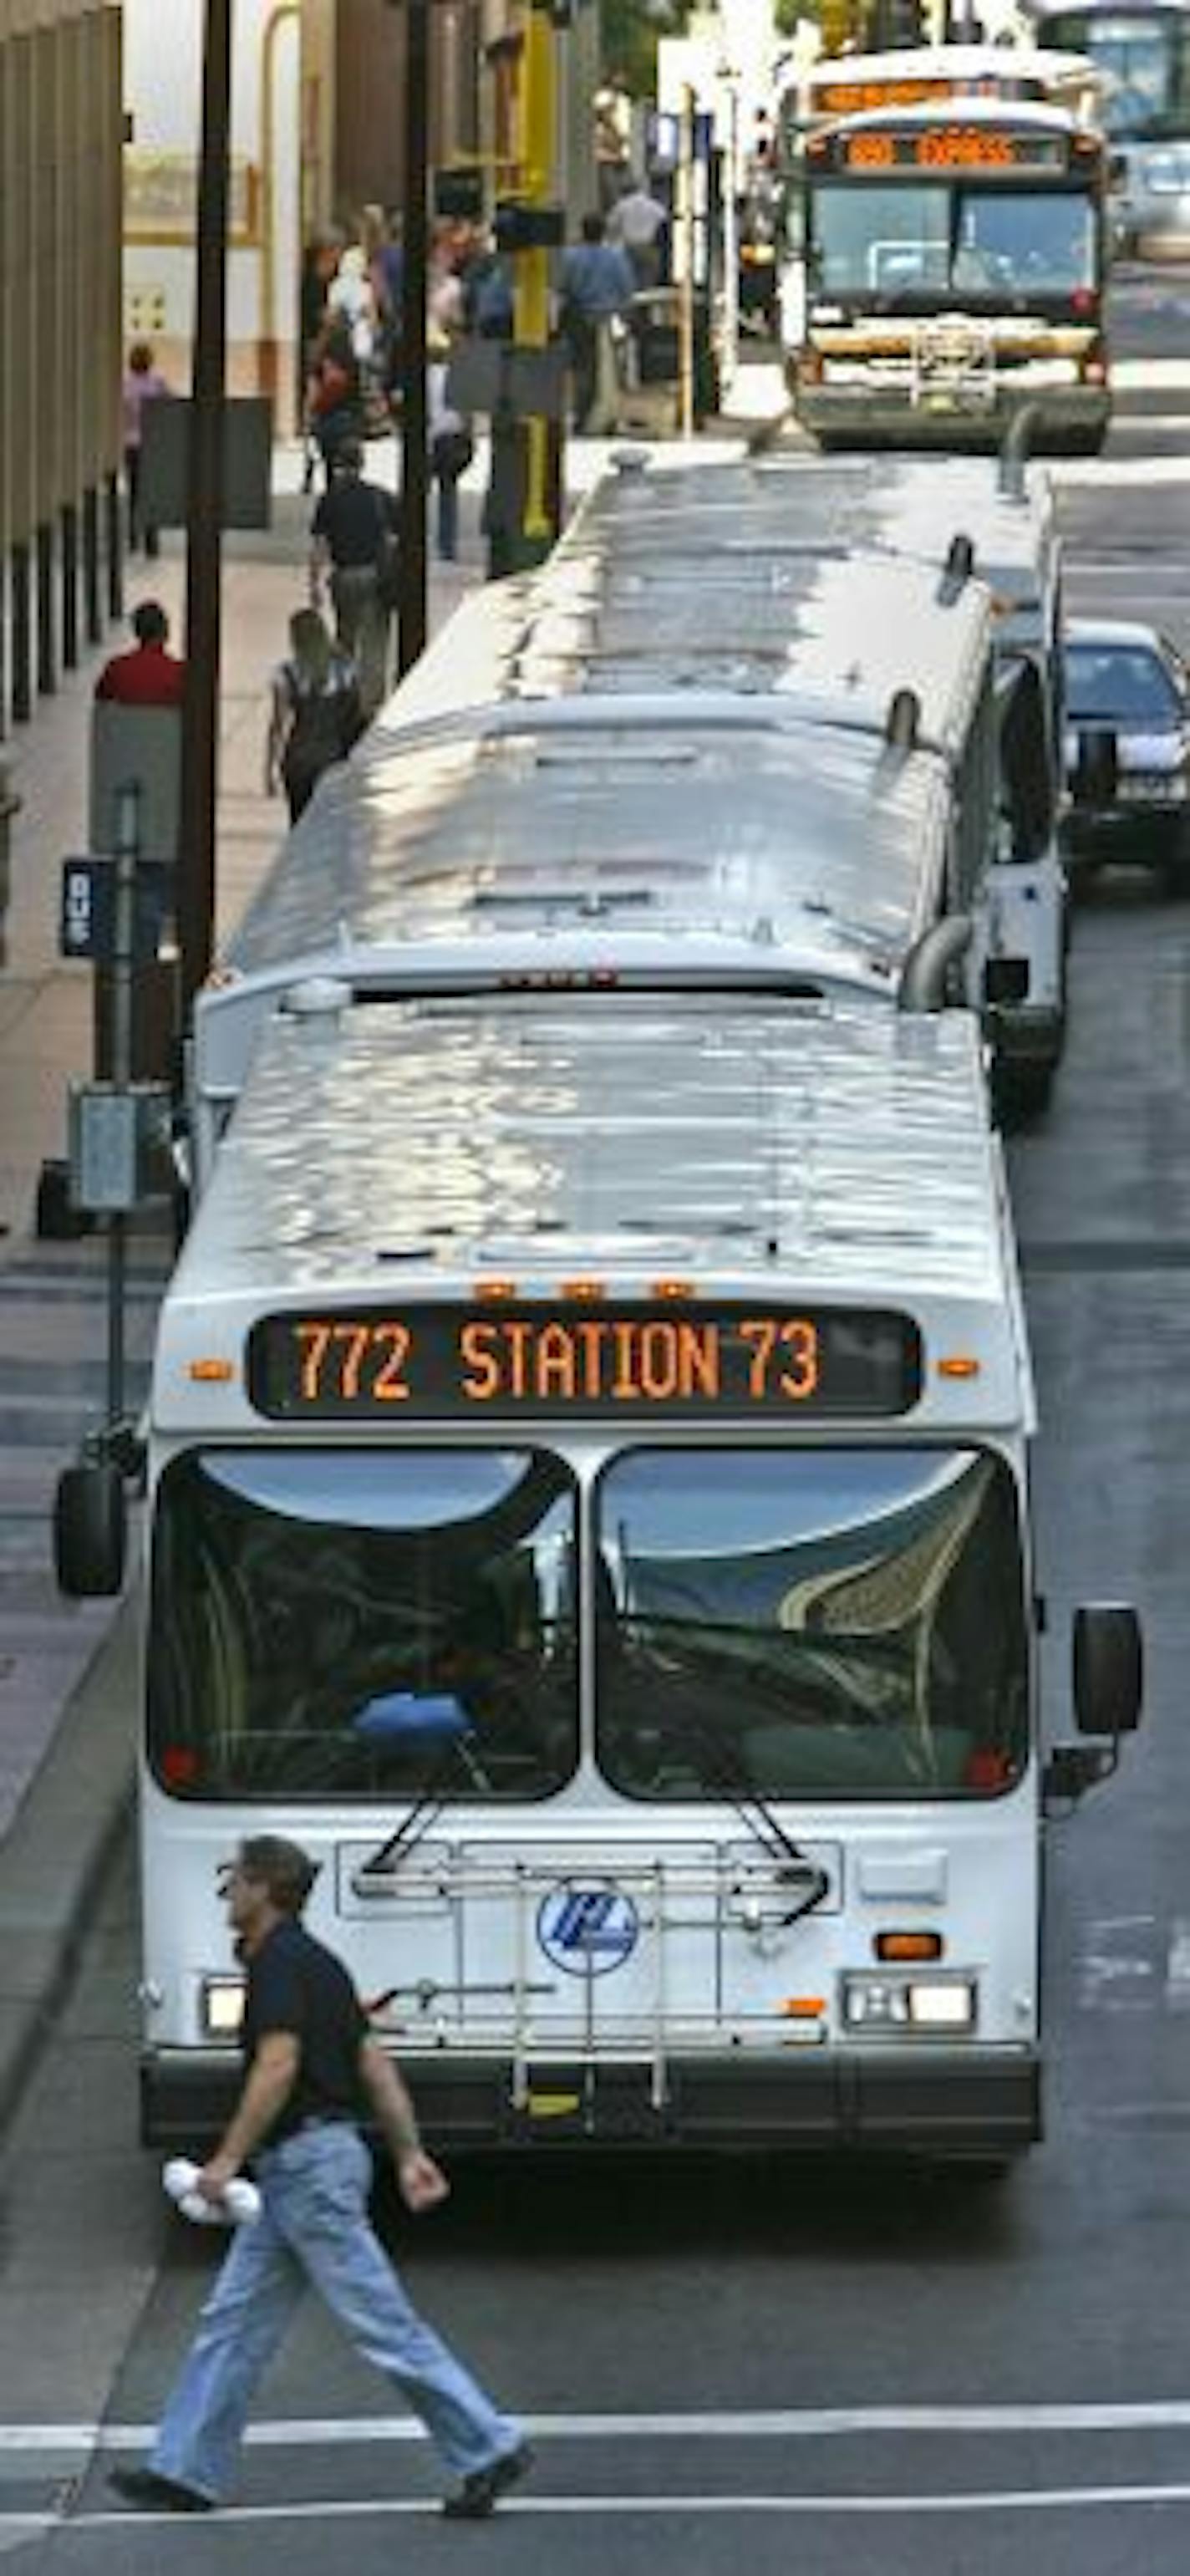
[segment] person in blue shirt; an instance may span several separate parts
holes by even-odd
[[[577,433],[595,425],[600,394],[601,358],[605,361],[606,375],[611,373],[611,324],[624,315],[635,290],[635,279],[625,251],[606,240],[603,216],[593,211],[582,218],[580,242],[564,251],[560,274],[560,325],[569,348],[574,384],[574,427]]]

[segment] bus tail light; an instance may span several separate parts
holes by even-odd
[[[812,346],[808,346],[799,354],[798,365],[798,378],[803,384],[816,385],[822,383],[825,373],[825,362],[821,351]]]
[[[1109,365],[1105,344],[1098,338],[1089,344],[1079,360],[1079,381],[1088,385],[1106,386],[1109,380]]]

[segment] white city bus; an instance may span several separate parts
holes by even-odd
[[[1184,256],[1190,246],[1190,7],[1185,0],[1024,0],[1039,48],[1078,46],[1094,66],[1102,92],[1099,119],[1111,150],[1114,227],[1121,247],[1151,257]]]
[[[161,1313],[148,1426],[149,1555],[142,1782],[144,2136],[159,2147],[210,2137],[233,2091],[242,1990],[216,1887],[238,1835],[266,1828],[297,1836],[321,1865],[310,1920],[348,1960],[376,2029],[398,2049],[436,2143],[866,2144],[1003,2159],[1040,2133],[1042,1812],[1108,1771],[1140,1704],[1136,1618],[1120,1608],[1080,1612],[1075,1663],[1079,1724],[1101,1740],[1043,1750],[1027,1466],[1034,1402],[1004,1180],[971,1019],[729,999],[675,1015],[666,1002],[618,996],[601,1012],[487,1000],[332,1006],[276,1015],[262,1041]]]
[[[671,984],[810,979],[905,998],[903,978],[922,936],[953,922],[946,996],[980,1010],[991,993],[990,1042],[1007,1052],[1012,994],[1030,979],[1028,959],[1009,946],[995,861],[1013,831],[1003,814],[993,608],[982,583],[854,548],[802,549],[774,562],[767,546],[665,543],[642,566],[624,525],[567,538],[543,573],[466,602],[392,701],[347,770],[324,784],[227,948],[197,1011],[192,1090],[197,1180],[204,1187],[220,1123],[241,1079],[260,1014],[297,973],[341,975],[355,989],[408,990],[591,975],[591,989],[637,970]],[[938,865],[937,782],[925,792],[934,818],[908,868],[887,864],[928,754],[944,772],[946,856]]]
[[[990,592],[993,654],[1001,716],[1001,799],[990,799],[979,726],[954,703],[944,743],[923,716],[922,729],[953,762],[958,802],[993,842],[998,871],[988,882],[984,918],[990,956],[1018,960],[1024,989],[996,1009],[996,1057],[1007,1097],[1021,1107],[1044,1104],[1063,1050],[1066,1028],[1067,885],[1060,855],[1059,824],[1064,795],[1061,621],[1061,552],[1050,480],[1044,469],[1009,451],[994,468],[980,458],[791,458],[777,453],[743,462],[676,464],[657,474],[624,471],[594,487],[565,534],[557,561],[579,552],[613,562],[622,592],[653,602],[657,568],[685,564],[691,595],[715,597],[722,581],[784,595],[797,588],[802,564],[836,552],[850,559],[893,555],[949,578],[955,566],[969,568]],[[773,622],[772,649],[780,652],[781,613]],[[983,959],[972,956],[969,984],[976,985]]]
[[[1098,453],[1111,420],[1111,391],[1106,329],[1109,152],[1102,137],[1061,110],[1045,105],[976,96],[950,103],[879,107],[812,131],[788,190],[790,244],[781,290],[786,374],[800,421],[826,446],[998,447],[1015,416],[1028,405],[1036,420],[1035,445],[1073,453]]]
[[[190,1120],[196,1188],[203,1191],[262,1028],[295,984],[331,980],[358,1000],[569,992],[585,1008],[623,991],[690,998],[695,1017],[707,992],[746,991],[799,1000],[845,996],[885,1007],[938,1007],[946,997],[952,943],[966,931],[950,773],[939,755],[856,730],[749,719],[739,702],[705,699],[685,709],[656,703],[496,709],[408,736],[400,753],[356,762],[325,786],[285,848],[278,869],[230,942],[218,975],[196,1003]]]

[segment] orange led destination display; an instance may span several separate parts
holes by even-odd
[[[824,157],[835,167],[875,175],[885,172],[968,172],[1005,175],[1034,171],[1065,172],[1069,166],[1068,144],[1062,136],[955,123],[914,129],[892,126],[818,136],[811,145],[811,158]]]
[[[247,1349],[248,1396],[258,1412],[278,1420],[456,1421],[505,1415],[543,1420],[577,1416],[670,1418],[899,1415],[917,1402],[921,1388],[920,1338],[910,1318],[885,1311],[736,1306],[675,1312],[672,1305],[558,1307],[543,1305],[476,1309],[430,1306],[273,1314],[254,1326]]]

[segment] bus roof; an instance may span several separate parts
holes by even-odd
[[[400,688],[383,712],[380,728],[390,735],[434,713],[487,706],[584,698],[736,697],[740,716],[757,726],[769,711],[882,733],[897,692],[912,690],[919,704],[918,739],[954,757],[962,748],[985,681],[992,645],[992,601],[979,582],[944,583],[932,566],[890,563],[844,544],[831,554],[810,546],[775,563],[758,544],[710,553],[696,528],[686,543],[669,527],[650,533],[649,485],[634,518],[630,501],[613,516],[579,514],[541,576],[511,586],[512,596],[493,604],[482,596],[466,602],[424,657],[410,689]]]
[[[664,543],[740,561],[760,550],[775,568],[792,554],[846,548],[908,557],[943,572],[956,539],[971,542],[974,575],[990,587],[998,623],[1008,602],[1015,610],[1040,603],[1056,581],[1060,551],[1051,479],[1042,465],[1025,461],[1008,484],[986,457],[888,456],[730,458],[712,469],[695,462],[658,473],[624,453],[619,468],[595,485],[572,526],[576,531],[614,525],[618,554],[625,560],[640,542],[646,552]]]
[[[993,128],[1006,124],[1036,132],[1069,136],[1080,131],[1080,122],[1065,108],[1049,100],[1008,98],[1002,96],[970,95],[962,98],[961,117],[962,125]],[[939,122],[938,104],[920,101],[906,104],[892,103],[831,120],[833,124],[846,125],[848,131],[882,130],[892,123],[905,130],[927,130]],[[1093,139],[1084,134],[1082,150],[1091,151]]]
[[[804,115],[815,121],[872,108],[888,109],[921,99],[935,108],[950,97],[963,97],[964,109],[972,96],[992,95],[1004,100],[1040,99],[1072,105],[1083,119],[1094,115],[1101,85],[1096,67],[1081,53],[1026,45],[983,43],[910,48],[819,59],[797,85]]]
[[[891,749],[869,734],[752,721],[746,705],[717,727],[696,707],[620,708],[602,700],[587,708],[504,708],[393,738],[376,731],[320,789],[222,953],[218,978],[199,1006],[204,1024],[243,995],[243,979],[287,982],[319,970],[364,983],[467,975],[493,981],[568,960],[675,980],[704,962],[752,982],[788,975],[794,958],[805,976],[887,995],[913,944],[940,907],[948,844],[949,796],[944,765],[932,754]]]
[[[967,1352],[980,1368],[949,1382],[932,1367],[913,1427],[949,1418],[1020,1423],[1031,1399],[999,1146],[989,1125],[977,1027],[965,1014],[928,1018],[808,1004],[765,1009],[716,999],[693,1024],[657,1002],[621,999],[597,1014],[549,1004],[410,1002],[394,1014],[376,1007],[275,1017],[261,1044],[163,1307],[155,1368],[154,1413],[159,1427],[212,1431],[252,1421],[240,1374],[246,1333],[262,1312],[315,1297],[333,1306],[471,1300],[495,1273],[525,1301],[562,1294],[565,1281],[598,1277],[609,1300],[647,1300],[657,1279],[680,1273],[693,1301],[756,1295],[904,1310],[917,1318],[931,1354]],[[197,1359],[216,1365],[199,1381],[190,1372]]]

